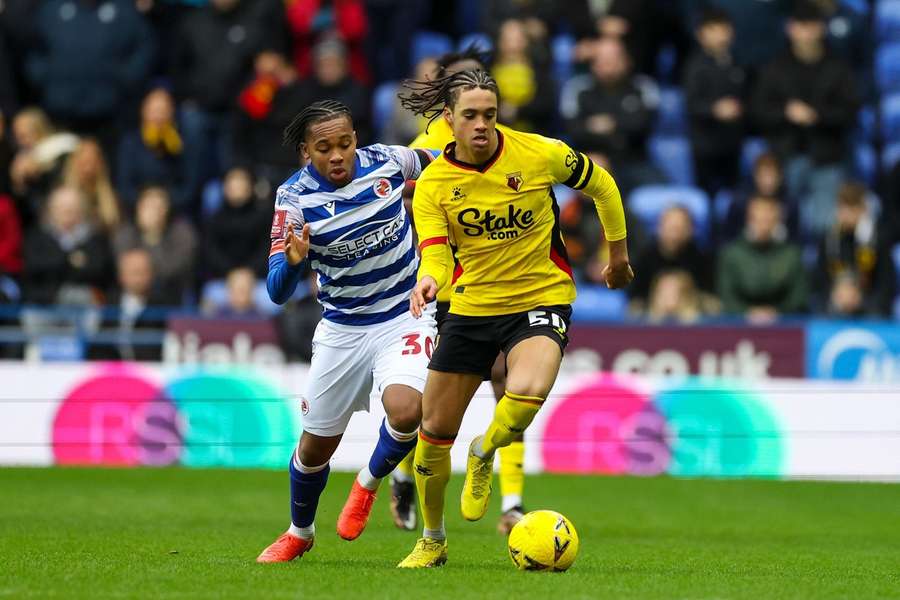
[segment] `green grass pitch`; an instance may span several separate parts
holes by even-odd
[[[571,517],[581,537],[581,553],[569,573],[517,573],[506,554],[505,540],[494,531],[498,499],[482,523],[464,523],[458,513],[459,477],[449,487],[449,563],[441,569],[405,573],[393,567],[413,546],[417,534],[395,530],[387,516],[387,489],[377,502],[367,532],[352,544],[341,540],[334,532],[336,518],[351,483],[350,474],[333,474],[319,507],[317,547],[301,560],[281,565],[256,565],[253,558],[288,525],[287,472],[224,470],[0,469],[0,598],[422,598],[537,598],[548,599],[597,598],[751,598],[900,598],[900,485],[760,481],[729,481],[549,476],[527,477],[526,494],[530,508],[553,508]]]

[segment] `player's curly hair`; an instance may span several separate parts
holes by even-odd
[[[442,112],[445,106],[453,110],[461,92],[476,89],[483,89],[493,92],[496,96],[499,104],[500,98],[499,88],[493,77],[485,70],[477,69],[456,72],[433,80],[404,80],[403,85],[410,92],[398,94],[402,107],[428,119],[428,127]]]
[[[443,77],[449,74],[448,70],[452,65],[466,61],[472,61],[477,62],[483,69],[488,63],[488,54],[481,49],[475,41],[461,51],[445,53],[437,59],[437,77]]]
[[[308,129],[310,125],[344,115],[349,119],[352,127],[353,119],[350,109],[344,104],[335,100],[321,100],[311,104],[298,113],[283,131],[283,145],[292,147],[299,152],[300,145],[305,139]]]

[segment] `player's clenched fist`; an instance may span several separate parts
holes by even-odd
[[[285,253],[288,263],[293,266],[298,264],[305,259],[308,253],[310,244],[309,237],[310,225],[305,223],[299,236],[294,234],[293,225],[289,225],[287,235],[285,239]]]
[[[417,318],[421,317],[423,311],[427,304],[435,299],[438,290],[438,286],[434,278],[426,274],[417,284],[411,294],[410,301],[410,312]]]
[[[606,284],[609,289],[618,289],[626,286],[633,280],[634,276],[633,271],[628,261],[612,263],[612,261],[603,268],[602,275]]]

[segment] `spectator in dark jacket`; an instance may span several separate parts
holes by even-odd
[[[712,282],[710,265],[711,259],[699,249],[694,234],[694,227],[690,213],[682,206],[674,205],[664,211],[659,219],[657,234],[652,243],[639,252],[635,261],[635,279],[627,290],[632,303],[632,310],[646,306],[653,282],[664,272],[676,270],[685,272],[692,278],[694,287],[702,291],[711,291]]]
[[[20,100],[19,95],[18,86],[13,65],[14,58],[6,39],[4,31],[0,28],[0,113],[9,115],[14,113],[18,108]]]
[[[735,25],[736,37],[734,47],[735,59],[738,64],[753,70],[769,62],[784,48],[784,39],[781,33],[785,17],[796,0],[683,0],[687,21],[692,24],[705,7],[712,6],[726,11]]]
[[[250,267],[260,278],[266,274],[269,239],[268,233],[272,215],[271,204],[258,201],[253,194],[253,182],[250,174],[246,169],[237,167],[229,170],[224,179],[224,204],[205,223],[202,248],[205,274],[210,278],[223,278],[230,271],[239,267]]]
[[[733,27],[727,13],[719,10],[706,11],[697,26],[696,35],[700,48],[689,60],[685,71],[684,88],[690,121],[690,129],[696,182],[712,198],[720,188],[733,188],[737,182],[745,112],[744,93],[746,78],[744,69],[734,63],[731,52],[734,35]]]
[[[176,96],[181,103],[181,123],[186,145],[185,159],[198,166],[203,181],[219,174],[228,162],[230,112],[235,105],[241,89],[252,72],[253,58],[267,43],[266,19],[252,5],[255,0],[212,0],[210,4],[189,15],[182,21],[173,55],[173,76]]]
[[[813,4],[799,3],[787,26],[791,49],[766,68],[760,76],[753,100],[753,112],[772,148],[785,165],[788,193],[799,200],[801,225],[807,234],[817,237],[831,226],[834,216],[834,193],[845,174],[844,162],[847,151],[847,136],[856,119],[857,103],[854,80],[848,64],[830,53],[824,43],[825,25],[821,14]]]
[[[587,151],[601,154],[612,170],[624,193],[641,184],[657,181],[661,178],[648,162],[645,147],[652,123],[655,109],[643,95],[630,73],[630,60],[621,42],[612,38],[604,38],[596,44],[592,66],[594,85],[578,94],[576,117],[570,125],[570,133],[575,144]]]
[[[102,303],[102,299],[109,283],[112,262],[107,238],[92,226],[86,212],[86,202],[79,189],[62,186],[53,191],[48,200],[46,218],[42,226],[36,227],[27,235],[24,250],[24,283],[25,297],[28,302],[43,304],[76,302],[86,304]]]
[[[113,240],[116,254],[135,248],[145,248],[153,259],[154,269],[163,289],[180,302],[194,281],[194,268],[196,255],[197,237],[193,227],[185,220],[177,217],[172,212],[170,199],[164,187],[148,187],[143,190],[138,198],[135,211],[135,223],[123,226]]]
[[[116,122],[123,106],[137,94],[151,69],[155,49],[152,31],[135,8],[134,3],[127,0],[109,0],[101,3],[89,0],[50,0],[42,6],[36,17],[37,47],[29,56],[27,67],[31,80],[40,92],[41,103],[54,120],[79,133],[89,134],[99,138],[107,150],[115,138],[116,128],[109,125]]]
[[[877,220],[877,216],[868,200],[866,188],[860,184],[850,183],[842,185],[838,193],[836,222],[821,241],[819,251],[819,263],[817,271],[817,290],[824,308],[831,314],[845,317],[857,316],[886,317],[890,315],[895,291],[895,272],[892,260],[889,238],[885,238]]]
[[[306,92],[302,83],[298,81],[296,71],[283,55],[273,50],[265,50],[256,56],[254,78],[241,92],[234,116],[231,157],[234,163],[249,166],[254,176],[265,182],[270,189],[274,189],[298,168],[298,156],[295,149],[282,145],[283,131],[306,101]]]
[[[808,309],[808,284],[799,246],[786,241],[786,231],[782,219],[781,203],[772,198],[759,196],[752,199],[747,210],[747,224],[744,237],[725,246],[719,257],[717,284],[718,293],[723,305],[723,313],[733,315],[742,315],[752,323],[772,323],[779,315],[803,313]]]
[[[294,56],[295,67],[302,78],[308,77],[314,70],[314,49],[323,39],[336,37],[342,41],[347,49],[349,74],[354,80],[362,84],[370,84],[371,80],[364,44],[368,30],[368,23],[364,2],[360,0],[295,0],[287,5],[287,18],[293,38]],[[378,38],[377,31],[373,37]],[[400,10],[406,10],[405,6]]]
[[[10,170],[14,155],[12,142],[10,138],[9,119],[9,114],[0,110],[0,195],[12,194],[12,183],[10,177]]]
[[[160,341],[166,324],[165,307],[173,304],[160,287],[155,275],[151,256],[146,249],[134,248],[119,255],[117,261],[118,288],[110,297],[108,302],[113,308],[104,320],[103,326],[117,334],[115,343],[102,345],[96,344],[89,349],[89,358],[96,360],[137,360],[158,361],[161,357],[161,343],[140,343],[135,334],[142,331],[157,331]]]
[[[332,99],[340,101],[349,107],[354,117],[354,124],[361,146],[372,143],[370,126],[371,122],[370,103],[367,90],[349,75],[346,47],[340,39],[332,37],[324,39],[318,43],[314,50],[312,78],[303,81],[302,85],[307,97],[307,103],[325,99]]]
[[[145,96],[141,108],[139,127],[126,133],[121,139],[118,151],[118,165],[117,188],[123,202],[129,211],[133,210],[140,189],[151,184],[164,186],[170,194],[174,210],[181,214],[189,214],[193,210],[201,182],[196,165],[185,157],[190,153],[185,147],[185,141],[176,119],[174,100],[167,89],[159,87],[153,89]]]
[[[873,39],[866,15],[859,12],[854,8],[839,0],[812,0],[822,12],[826,25],[827,34],[826,43],[831,50],[850,64],[857,79],[861,97],[871,100],[875,93],[872,75]]]

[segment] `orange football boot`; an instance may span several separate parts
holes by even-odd
[[[376,498],[376,492],[368,489],[359,484],[358,480],[354,480],[350,493],[337,522],[337,531],[339,536],[346,540],[353,540],[360,536],[365,528],[373,505]]]
[[[287,562],[299,557],[311,549],[315,539],[306,540],[286,532],[281,535],[257,557],[256,562],[261,563],[270,563]]]

